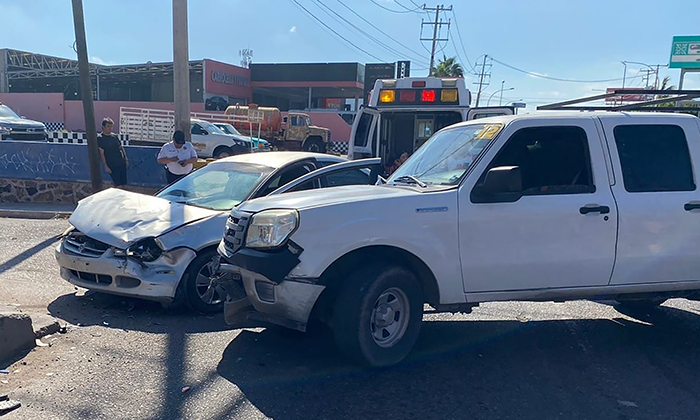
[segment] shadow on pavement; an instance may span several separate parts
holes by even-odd
[[[199,333],[221,331],[230,329],[223,320],[223,314],[215,314],[207,316],[190,311],[185,307],[164,310],[159,303],[137,299],[100,293],[88,292],[84,295],[70,294],[60,296],[48,305],[48,311],[54,317],[70,323],[85,326],[99,325],[104,327],[138,331],[160,334],[172,333],[176,330],[180,333]]]
[[[12,258],[4,262],[0,263],[0,274],[10,269],[24,261],[30,258],[34,255],[40,252],[60,239],[61,235],[56,235],[46,239],[40,243],[24,251]]]
[[[243,331],[227,346],[216,371],[240,389],[248,400],[265,415],[277,419],[341,418],[346,419],[371,418],[394,419],[417,418],[550,419],[597,419],[696,418],[700,405],[700,384],[696,375],[700,368],[700,316],[669,307],[663,307],[645,315],[645,320],[614,319],[532,321],[425,321],[417,347],[401,366],[381,370],[361,368],[338,357],[329,334],[293,339],[283,337],[269,329],[259,332]],[[241,404],[230,403],[222,418],[235,417]]]

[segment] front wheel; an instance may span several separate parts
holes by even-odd
[[[223,303],[226,296],[226,292],[220,282],[225,275],[214,270],[217,265],[215,260],[219,258],[215,250],[211,250],[198,255],[193,261],[187,271],[184,280],[184,289],[186,301],[191,308],[201,313],[207,314],[223,312]]]
[[[307,152],[320,153],[326,153],[326,146],[322,140],[318,138],[311,138],[306,141],[303,146],[303,150]]]
[[[421,287],[413,273],[399,266],[388,267],[376,265],[361,269],[350,275],[340,291],[335,307],[333,321],[333,330],[338,348],[348,356],[369,365],[378,367],[394,365],[404,359],[412,349],[419,335],[423,311],[423,300]]]
[[[235,155],[234,154],[231,148],[224,146],[220,146],[215,149],[215,150],[213,154],[213,157],[218,159],[225,158],[231,156]]]

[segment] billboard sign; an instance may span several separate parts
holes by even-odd
[[[246,98],[252,101],[252,90],[250,82],[250,70],[245,68],[219,62],[212,60],[204,59],[204,90],[206,94],[213,95],[211,94],[241,98]]]
[[[605,99],[606,103],[629,102],[639,102],[646,101],[654,99],[654,95],[637,94],[631,93],[627,93],[622,95],[617,96],[609,97]],[[607,88],[605,93],[613,93],[617,90],[622,89],[622,88]],[[638,90],[642,91],[645,89],[639,88],[623,88],[627,91],[634,90]]]
[[[393,79],[395,76],[395,63],[380,63],[378,64],[366,64],[365,67],[364,96],[368,101],[369,93],[373,88],[376,80],[383,79]]]
[[[700,36],[674,36],[672,44],[672,48],[669,67],[672,68],[683,68],[700,69]]]

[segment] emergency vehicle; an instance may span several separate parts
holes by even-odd
[[[348,159],[359,159],[371,157],[382,157],[386,164],[392,164],[388,160],[390,156],[398,157],[402,152],[412,153],[420,147],[432,134],[445,127],[464,121],[487,117],[514,114],[514,107],[492,107],[470,108],[471,95],[462,78],[411,77],[399,79],[381,79],[376,81],[367,105],[361,108],[355,118],[351,133],[348,155]]]

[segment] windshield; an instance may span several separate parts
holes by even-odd
[[[19,118],[19,116],[13,111],[8,107],[4,105],[0,105],[0,118]]]
[[[228,134],[236,135],[240,136],[241,135],[238,131],[233,125],[229,124],[218,124],[217,127],[218,127],[223,131]]]
[[[230,162],[222,162],[210,164],[190,174],[171,185],[157,195],[158,197],[177,202],[211,209],[219,211],[228,211],[247,198],[260,182],[275,169],[260,165]]]
[[[209,133],[212,134],[226,134],[219,128],[210,122],[206,121],[197,121],[198,124],[205,130]]]
[[[396,170],[389,180],[390,183],[413,177],[425,184],[456,185],[475,159],[503,128],[503,124],[497,123],[489,124],[474,124],[440,131],[433,136],[412,156]]]

